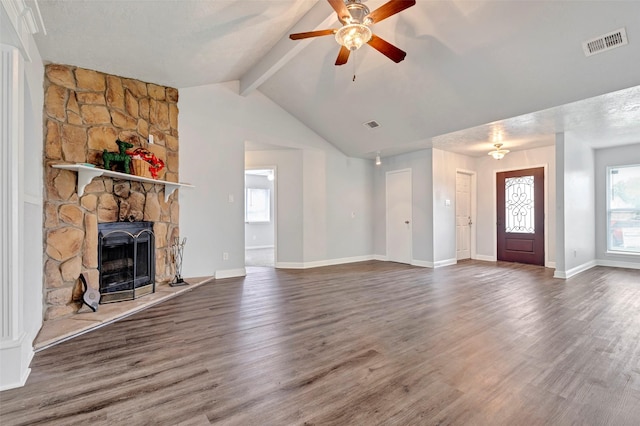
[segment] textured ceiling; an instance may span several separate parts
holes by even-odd
[[[339,48],[331,36],[302,41],[289,41],[287,34],[339,26],[327,1],[234,0],[178,1],[50,0],[38,2],[48,35],[35,36],[42,56],[46,61],[70,64],[180,88],[239,79],[244,92],[256,88],[349,156],[372,158],[378,150],[385,156],[434,146],[469,155],[484,155],[499,138],[507,149],[515,150],[553,144],[555,132],[569,132],[595,147],[640,142],[640,1],[418,1],[417,5],[372,27],[375,34],[407,51],[407,59],[397,65],[366,45],[342,67],[333,66]],[[582,51],[582,41],[625,26],[630,44],[587,58]],[[361,124],[374,119],[382,125],[372,131]],[[369,0],[364,3],[373,11],[385,0]]]

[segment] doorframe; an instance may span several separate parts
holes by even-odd
[[[277,251],[278,244],[277,240],[278,234],[278,183],[278,171],[276,165],[266,165],[262,166],[252,165],[254,166],[244,168],[244,176],[246,176],[246,171],[255,170],[273,170],[274,181],[273,188],[273,217],[272,217],[274,228],[274,233],[273,237],[274,245],[274,263],[273,268],[276,268],[278,257],[278,249]],[[246,208],[246,181],[245,179],[243,191],[243,208],[242,212],[243,216],[243,224],[244,222],[244,216]],[[246,253],[246,239],[243,235],[244,251]],[[245,228],[243,227],[243,232]]]
[[[542,164],[538,164],[526,165],[501,169],[494,169],[493,174],[492,195],[493,193],[492,204],[492,224],[493,254],[493,261],[497,261],[497,187],[496,182],[498,173],[522,170],[536,168],[543,168],[544,170],[544,227],[544,248],[545,252],[544,259],[544,267],[551,268],[555,267],[549,260],[549,243],[548,228],[549,230],[548,219],[549,194],[548,185],[548,163],[544,163]]]
[[[470,242],[470,259],[477,259],[476,244],[477,230],[477,172],[471,170],[456,168],[456,179],[458,173],[470,175],[471,179],[471,219],[474,227],[471,229]],[[456,258],[457,256],[457,238],[456,240]],[[454,213],[457,206],[454,203]],[[457,178],[456,180],[456,194],[457,192]],[[495,225],[496,220],[492,221]],[[497,249],[496,251],[496,259],[497,257]],[[497,226],[496,231],[497,233]],[[497,245],[497,238],[496,243]]]
[[[389,225],[388,190],[388,175],[393,174],[408,172],[410,180],[410,190],[409,192],[411,212],[410,223],[411,228],[409,250],[409,264],[414,265],[413,254],[413,203],[413,191],[412,168],[403,168],[405,169],[390,170],[385,172],[385,258],[388,262],[389,258],[388,254],[389,252],[389,235],[390,229]]]

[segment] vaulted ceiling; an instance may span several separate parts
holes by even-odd
[[[416,5],[371,27],[374,33],[408,53],[406,59],[397,65],[369,46],[363,46],[341,67],[334,66],[339,47],[332,36],[296,41],[289,40],[289,33],[340,27],[336,15],[326,0],[216,0],[188,1],[40,0],[38,4],[47,33],[34,36],[43,59],[48,62],[70,64],[179,88],[239,80],[243,95],[257,89],[350,157],[372,158],[378,150],[385,156],[434,147],[475,156],[483,155],[499,140],[511,151],[553,144],[555,132],[569,132],[594,147],[640,142],[640,1],[434,1],[418,0]],[[625,27],[629,44],[588,57],[583,52],[582,42]],[[373,11],[387,0],[368,0],[363,2]],[[369,129],[363,123],[374,120],[381,126]]]

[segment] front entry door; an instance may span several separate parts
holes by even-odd
[[[544,167],[497,173],[497,256],[498,260],[531,264],[544,266]]]

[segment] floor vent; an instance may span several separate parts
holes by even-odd
[[[373,120],[371,121],[370,121],[363,123],[364,126],[370,128],[370,129],[374,129],[381,126],[380,125],[380,124],[374,120]]]
[[[628,43],[627,35],[624,27],[620,29],[583,42],[583,48],[584,52],[587,57],[622,46],[629,44]]]

